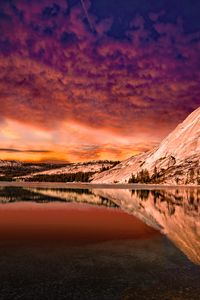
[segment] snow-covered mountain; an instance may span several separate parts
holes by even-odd
[[[124,183],[128,181],[132,174],[137,175],[137,173],[143,170],[148,170],[150,177],[156,171],[159,175],[160,182],[170,184],[200,184],[200,166],[199,162],[200,154],[200,107],[194,111],[180,124],[176,127],[174,131],[165,138],[158,147],[150,151],[132,157],[122,162],[110,170],[94,175],[93,179],[93,183]]]
[[[17,161],[2,160],[0,160],[0,167],[19,167],[23,164],[21,162]]]

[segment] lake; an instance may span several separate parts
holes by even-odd
[[[84,185],[17,183],[0,183],[0,299],[22,299],[26,300],[49,299],[89,299],[110,300],[121,299],[125,300],[136,299],[178,299],[193,300],[200,299],[200,189],[146,186],[131,186],[124,188]]]

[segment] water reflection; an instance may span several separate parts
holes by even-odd
[[[147,239],[152,238],[161,234],[149,227],[138,219],[128,215],[122,210],[112,201],[87,189],[61,189],[17,187],[2,187],[0,191],[1,202],[0,207],[0,235],[1,243],[17,241],[21,243],[54,243],[58,241],[66,243],[69,245],[81,245],[97,243],[105,241],[122,240],[132,239],[130,240]]]
[[[96,195],[88,189],[58,188],[36,188],[14,187],[6,186],[4,187],[0,187],[0,203],[11,203],[20,201],[29,202],[43,203],[50,202],[72,202],[85,203],[97,205],[101,205],[109,207],[118,207],[118,205],[112,201],[100,195]]]
[[[0,203],[11,203],[21,201],[32,201],[41,203],[45,202],[71,202],[92,204],[96,206],[103,206],[115,208],[120,208],[130,214],[135,216],[143,222],[166,235],[175,245],[185,253],[190,260],[197,264],[200,264],[200,189],[194,188],[181,188],[177,189],[173,188],[159,189],[137,189],[133,190],[125,189],[83,189],[51,188],[5,187],[0,187]]]
[[[181,189],[168,188],[163,190],[149,190],[145,189],[141,190],[133,190],[101,189],[95,190],[95,195],[100,195],[109,199],[117,204],[124,210],[140,219],[147,224],[158,229],[168,237],[180,249],[185,253],[190,260],[197,264],[200,264],[200,189],[183,188]]]

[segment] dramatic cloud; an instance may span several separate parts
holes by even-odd
[[[85,0],[85,3],[91,24],[89,24],[81,3],[75,0],[72,6],[71,1],[21,1],[1,1],[0,10],[0,120],[1,127],[0,136],[3,148],[16,148],[24,151],[37,148],[44,149],[42,159],[53,154],[44,152],[46,148],[67,160],[81,160],[94,158],[122,158],[152,148],[169,132],[194,109],[200,105],[200,29],[194,23],[192,29],[186,26],[190,15],[186,15],[181,11],[175,9],[177,16],[173,16],[173,20],[168,19],[172,7],[146,7],[143,0],[139,7],[134,10],[129,0],[126,4],[133,10],[130,15],[124,4],[120,3],[122,15],[125,10],[128,22],[122,18],[122,31],[116,29],[119,11],[110,2],[110,12],[105,11],[105,4],[96,0],[91,4]],[[16,121],[20,128],[17,132],[12,126]],[[47,138],[43,140],[39,137],[39,132]]]
[[[47,150],[23,150],[11,148],[0,148],[0,152],[9,152],[13,153],[11,152],[18,153],[51,153],[51,151]]]

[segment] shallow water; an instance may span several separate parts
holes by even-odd
[[[200,191],[196,189],[163,189],[157,190],[139,189],[76,189],[68,188],[16,187],[0,186],[0,299],[124,299],[200,299],[200,286],[199,282],[200,274],[200,203]]]

